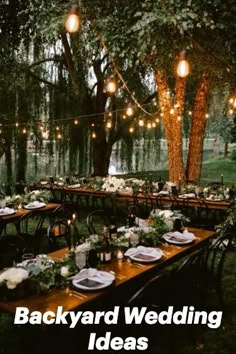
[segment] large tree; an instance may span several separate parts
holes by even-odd
[[[235,9],[234,1],[184,1],[180,0],[170,1],[161,0],[159,1],[145,0],[141,3],[136,1],[98,1],[87,0],[87,12],[92,4],[97,7],[96,14],[89,14],[96,17],[96,22],[117,64],[124,62],[133,67],[142,63],[152,67],[154,73],[160,110],[162,114],[168,149],[169,177],[170,181],[179,182],[185,179],[199,182],[201,170],[204,134],[207,118],[209,100],[212,88],[216,85],[223,88],[224,83],[232,81],[233,73],[233,65],[235,58],[235,47],[233,14]],[[180,117],[184,114],[186,101],[192,104],[191,126],[189,141],[189,148],[186,169],[184,167],[182,152],[182,121]],[[186,50],[191,66],[191,74],[188,79],[180,78],[175,74],[179,55],[182,50]],[[191,94],[194,98],[191,103],[186,97],[189,92],[187,81],[193,82],[189,86],[195,88]]]

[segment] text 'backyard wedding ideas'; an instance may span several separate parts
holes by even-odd
[[[33,325],[37,324],[56,325],[68,325],[69,328],[75,328],[78,324],[85,325],[116,325],[120,324],[121,318],[124,325],[141,325],[143,324],[152,326],[157,324],[162,325],[205,325],[212,329],[220,328],[222,318],[222,311],[214,311],[208,312],[195,310],[194,306],[183,306],[181,310],[175,311],[174,306],[168,306],[167,310],[159,312],[150,310],[146,307],[126,307],[114,306],[113,310],[107,311],[63,311],[63,306],[58,306],[57,312],[47,311],[43,313],[36,311],[30,312],[27,307],[17,307],[15,313],[14,324],[29,324]],[[148,347],[148,337],[142,337],[137,338],[131,337],[124,338],[116,337],[112,338],[112,332],[107,332],[101,337],[97,337],[97,333],[93,332],[89,336],[88,350],[122,350],[146,350]]]

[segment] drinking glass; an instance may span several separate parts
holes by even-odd
[[[86,252],[80,251],[76,253],[75,260],[77,267],[80,269],[84,268],[86,265]]]

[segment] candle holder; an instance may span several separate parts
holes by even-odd
[[[117,249],[117,253],[116,256],[117,260],[123,260],[124,256],[124,252],[123,251],[119,249],[118,251]]]

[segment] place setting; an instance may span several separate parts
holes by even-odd
[[[89,291],[95,291],[103,289],[109,287],[114,283],[115,279],[115,275],[110,272],[100,270],[93,268],[83,268],[79,273],[72,277],[71,286],[76,289],[80,290]]]
[[[192,233],[187,231],[181,232],[177,231],[174,231],[166,233],[163,236],[163,238],[167,243],[177,245],[179,246],[184,245],[188,245],[192,243],[196,240],[196,236]]]
[[[6,207],[2,208],[0,208],[0,217],[8,216],[13,215],[16,213],[16,210],[12,208]]]
[[[24,206],[24,209],[31,210],[40,209],[46,206],[46,203],[42,202],[36,200],[36,201],[31,202]]]

